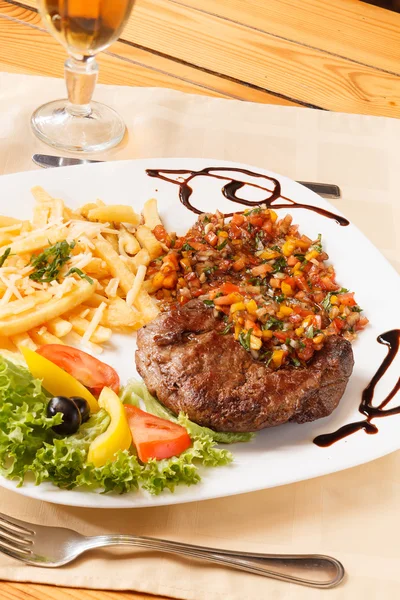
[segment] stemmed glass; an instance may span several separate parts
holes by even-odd
[[[130,14],[135,0],[38,0],[39,10],[49,30],[67,49],[69,56],[65,63],[65,76],[68,95],[68,99],[52,101],[38,108],[31,117],[31,123],[34,133],[43,141],[52,146],[65,151],[97,152],[111,148],[120,142],[125,132],[125,124],[117,113],[106,105],[91,101],[98,74],[98,66],[94,55],[107,47],[118,38]]]

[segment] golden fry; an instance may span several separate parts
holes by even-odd
[[[127,260],[127,264],[133,272],[135,274],[136,274],[138,267],[142,265],[147,267],[151,261],[150,256],[147,250],[143,248],[133,257],[129,257]]]
[[[50,320],[46,325],[49,332],[58,338],[64,337],[71,331],[72,327],[71,323],[67,320],[58,316],[57,318]]]
[[[33,231],[23,238],[18,239],[8,246],[11,250],[11,254],[26,254],[35,252],[49,246],[49,241],[51,245],[63,240],[65,240],[68,234],[66,227],[54,226],[44,231],[38,231],[40,232]],[[0,255],[7,249],[4,246],[0,248]]]
[[[123,205],[109,205],[107,206],[100,206],[89,210],[87,217],[90,221],[98,221],[104,223],[108,222],[111,223],[128,223],[134,225],[138,225],[140,222],[140,216],[135,212],[131,206]]]
[[[41,329],[35,328],[30,331],[29,333],[33,340],[35,344],[39,346],[48,344],[52,344],[65,345],[63,341],[48,331],[41,331]]]
[[[144,218],[145,226],[149,228],[152,232],[157,225],[162,225],[162,222],[159,216],[157,206],[157,199],[153,198],[146,201],[143,208],[142,213]]]
[[[141,246],[147,250],[150,256],[151,260],[158,258],[163,253],[163,249],[161,244],[154,235],[148,227],[144,226],[139,226],[136,232],[136,236]]]
[[[30,334],[23,332],[25,333],[20,333],[11,337],[11,340],[18,349],[22,346],[28,347],[30,349],[34,351],[37,349],[37,344],[33,341],[29,335]]]
[[[127,231],[123,226],[119,231],[118,238],[118,249],[120,254],[126,254],[132,256],[136,254],[141,250],[140,245],[138,241],[133,234]]]
[[[112,329],[116,329],[129,328],[135,330],[144,325],[144,321],[141,314],[133,308],[128,306],[122,298],[117,297],[110,299],[109,303],[103,314],[101,324]]]
[[[97,255],[106,262],[111,273],[114,278],[118,278],[120,282],[119,285],[126,295],[133,286],[135,277],[132,272],[121,259],[117,252],[112,247],[110,243],[100,236],[94,243],[96,252]]]
[[[90,339],[92,342],[101,344],[109,340],[112,334],[111,328],[107,328],[100,325],[95,330]],[[87,319],[77,316],[70,316],[69,319],[73,329],[80,335],[83,337],[90,323]]]
[[[76,285],[69,293],[58,299],[53,299],[45,303],[36,305],[35,310],[27,314],[21,314],[11,317],[0,319],[0,335],[13,336],[22,333],[39,326],[61,315],[66,312],[71,310],[88,299],[95,291],[95,285],[90,283],[85,280],[76,281]]]

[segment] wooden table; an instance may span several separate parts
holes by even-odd
[[[336,111],[400,117],[400,15],[357,0],[267,0],[138,0],[121,40],[100,56],[100,83],[169,87],[188,92],[266,103],[300,106]],[[37,13],[34,0],[25,0],[21,2],[0,0],[0,70],[12,72],[63,77],[64,49],[46,31]],[[27,584],[0,582],[0,597],[5,600],[27,599],[50,600],[137,600],[151,597],[140,594],[78,590]]]

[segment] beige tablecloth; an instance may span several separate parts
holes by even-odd
[[[49,570],[30,568],[0,555],[0,578],[78,587],[136,590],[190,600],[295,600],[329,598],[333,600],[391,600],[400,597],[400,453],[395,453],[372,463],[322,478],[256,493],[186,505],[136,510],[100,511],[54,506],[27,499],[5,490],[0,490],[0,511],[34,522],[68,526],[88,534],[120,532],[171,538],[192,543],[261,552],[332,554],[344,562],[348,575],[342,587],[328,591],[314,590],[185,560],[141,552],[99,551],[63,569]],[[128,133],[121,147],[98,158],[119,159],[142,157],[205,157],[245,162],[276,171],[296,179],[332,182],[340,185],[344,197],[335,203],[375,244],[399,271],[400,237],[395,233],[400,221],[399,183],[400,169],[400,121],[383,118],[331,113],[306,109],[261,105],[188,95],[171,90],[98,86],[95,96],[116,108],[126,121]],[[65,95],[63,81],[0,73],[0,156],[1,174],[38,168],[29,160],[33,152],[53,153],[50,149],[33,137],[29,127],[29,116],[40,103]]]

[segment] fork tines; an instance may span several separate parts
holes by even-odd
[[[0,513],[0,552],[18,560],[27,561],[32,553],[30,547],[33,543],[34,531],[28,528],[29,524]]]

